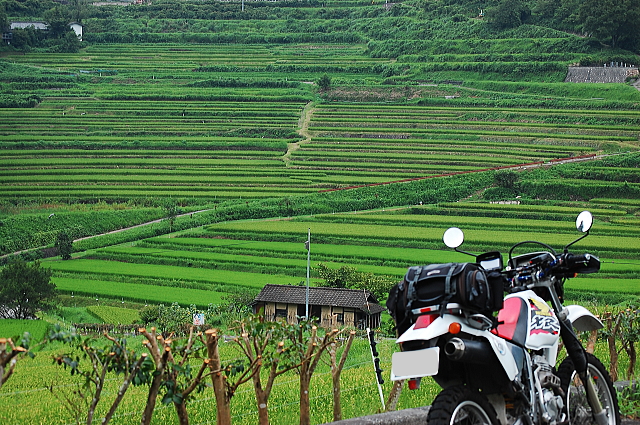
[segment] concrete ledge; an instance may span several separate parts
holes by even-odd
[[[413,408],[367,416],[343,420],[335,422],[331,422],[331,425],[414,425],[420,423],[426,423],[427,416],[430,406]]]
[[[332,425],[407,425],[426,424],[427,416],[430,406],[413,408],[367,416],[357,418],[353,418],[329,423]],[[640,425],[640,421],[621,418],[621,425]]]

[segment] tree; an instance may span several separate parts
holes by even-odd
[[[11,262],[0,271],[0,317],[7,318],[27,319],[35,317],[35,313],[48,307],[51,301],[56,295],[56,285],[50,281],[52,273],[50,269],[41,268],[39,261],[29,264],[20,258]]]
[[[397,279],[386,276],[379,276],[372,273],[358,272],[355,267],[347,266],[342,266],[337,269],[332,269],[323,263],[319,263],[316,268],[320,276],[324,281],[320,286],[336,288],[361,289],[365,289],[371,293],[376,299],[384,299],[388,295],[389,291]]]
[[[516,189],[516,185],[519,179],[519,174],[513,171],[506,170],[508,171],[498,171],[494,176],[494,182],[496,186],[514,190]]]
[[[57,236],[55,244],[56,248],[57,247],[62,259],[67,260],[71,259],[71,255],[73,248],[73,239],[68,233],[64,231],[60,231]]]
[[[326,74],[323,74],[319,79],[317,83],[317,84],[319,88],[322,92],[329,90],[331,87],[331,81],[330,77]]]
[[[112,396],[113,393],[103,392],[108,373],[113,373],[122,380],[105,416],[101,419],[101,424],[106,425],[111,420],[131,384],[139,385],[144,383],[150,379],[153,364],[146,353],[139,354],[127,347],[127,343],[124,338],[116,339],[107,333],[103,336],[109,341],[104,345],[95,337],[82,338],[73,328],[68,331],[62,330],[60,325],[56,325],[49,335],[49,341],[59,341],[72,347],[72,351],[61,354],[54,357],[54,363],[69,369],[71,376],[75,375],[83,377],[85,381],[69,390],[59,389],[62,394],[54,393],[64,404],[68,411],[74,416],[76,423],[84,422],[88,425],[94,423],[96,411],[104,396]],[[52,386],[49,390],[54,391]]]
[[[181,209],[177,205],[176,203],[170,200],[165,203],[164,207],[166,219],[169,221],[170,231],[171,232],[177,216],[181,213]]]
[[[640,40],[640,0],[585,0],[578,9],[578,18],[583,27],[584,31],[591,34],[595,37],[604,42],[610,42],[612,47],[619,47],[626,46],[631,47]]]
[[[492,25],[500,29],[514,28],[520,26],[529,17],[530,13],[529,9],[522,0],[501,0],[497,6],[487,9],[486,18]]]
[[[0,4],[0,29],[3,30],[7,27],[9,26],[8,21],[8,19],[4,4]]]
[[[340,394],[341,394],[340,385],[340,376],[356,333],[353,329],[349,334],[347,341],[340,343],[336,338],[328,348],[330,359],[333,389],[333,420],[336,422],[342,420],[342,412]],[[344,346],[339,361],[338,358],[338,349],[342,345]]]
[[[300,359],[296,355],[296,350],[290,350],[293,341],[288,338],[291,334],[290,327],[297,326],[282,322],[263,322],[260,317],[249,316],[240,323],[239,332],[240,336],[234,339],[236,345],[242,352],[248,363],[253,370],[249,373],[253,382],[258,412],[258,425],[269,425],[268,402],[276,377],[300,366]]]
[[[202,391],[205,386],[202,381],[205,372],[209,367],[210,360],[206,359],[198,366],[190,362],[193,356],[199,357],[199,353],[204,347],[204,342],[200,333],[196,335],[192,326],[186,341],[174,340],[170,338],[165,338],[156,332],[156,328],[151,328],[150,332],[143,327],[138,330],[146,338],[142,344],[149,350],[155,366],[146,403],[141,420],[141,425],[148,425],[152,417],[159,392],[163,389],[162,403],[167,404],[173,403],[180,425],[189,425],[189,418],[186,403],[194,391]],[[195,369],[191,366],[197,366],[198,370],[194,373]],[[202,341],[202,345],[195,345]]]

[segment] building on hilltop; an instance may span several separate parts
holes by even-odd
[[[337,288],[315,287],[309,287],[309,317],[318,319],[319,326],[327,328],[341,326],[352,326],[362,329],[379,327],[381,314],[384,309],[368,291]],[[281,285],[267,284],[253,301],[252,305],[254,313],[261,315],[268,321],[273,321],[279,318],[285,319],[290,323],[297,323],[300,317],[304,317],[306,312],[306,286]]]
[[[48,30],[49,28],[47,24],[43,22],[11,22],[10,24],[10,28],[11,30],[16,29],[24,29],[31,28],[31,27],[38,30]]]
[[[49,27],[47,23],[43,22],[33,22],[20,21],[16,22],[11,22],[7,29],[3,29],[2,34],[2,38],[4,42],[10,44],[13,37],[12,31],[16,29],[25,29],[32,28],[36,30],[44,31],[48,31]],[[83,39],[83,26],[77,22],[73,22],[68,25],[75,33],[79,40],[82,41]]]

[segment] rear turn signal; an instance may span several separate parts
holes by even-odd
[[[461,330],[461,324],[457,322],[454,322],[449,325],[449,333],[454,334],[458,334]]]

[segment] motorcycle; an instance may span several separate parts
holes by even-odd
[[[587,236],[593,223],[591,212],[583,211],[576,220],[576,228],[584,233],[558,253],[549,245],[535,241],[518,242],[509,250],[506,268],[500,251],[476,255],[458,249],[464,241],[464,233],[458,228],[448,228],[443,237],[444,244],[458,252],[476,256],[476,263],[453,263],[411,267],[402,282],[392,289],[387,304],[397,325],[401,350],[392,356],[391,380],[407,380],[410,389],[417,389],[423,377],[430,376],[443,388],[432,403],[427,419],[429,425],[477,424],[506,425],[550,425],[573,424],[619,425],[620,419],[616,393],[607,370],[596,356],[585,351],[576,333],[603,328],[602,322],[584,307],[576,305],[563,306],[563,285],[566,279],[600,270],[600,260],[594,255],[569,253],[569,247]],[[556,369],[561,340],[567,355]],[[534,251],[518,255],[524,245],[535,245]]]

